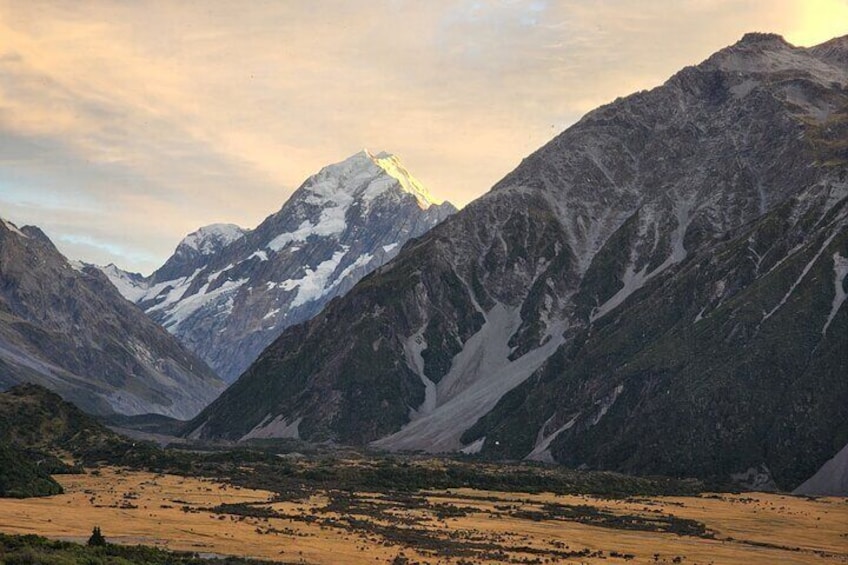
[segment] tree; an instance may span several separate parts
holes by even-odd
[[[87,543],[90,546],[105,546],[107,542],[101,532],[99,526],[94,526],[92,534]]]

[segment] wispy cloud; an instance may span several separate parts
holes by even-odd
[[[166,258],[182,235],[207,222],[230,221],[251,227],[280,206],[306,175],[363,147],[393,151],[435,192],[461,205],[485,191],[530,152],[596,105],[657,84],[683,65],[695,63],[751,30],[776,31],[799,43],[814,43],[848,31],[848,0],[696,0],[668,1],[495,0],[344,2],[127,2],[95,0],[80,3],[0,0],[0,214],[20,223],[39,223],[69,256],[149,271]]]

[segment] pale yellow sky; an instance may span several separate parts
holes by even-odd
[[[308,175],[365,147],[395,153],[434,193],[461,206],[484,192],[530,153],[597,105],[661,83],[684,65],[695,64],[750,31],[777,32],[796,45],[813,45],[848,32],[848,0],[675,0],[327,1],[113,1],[55,2],[0,0],[0,215],[20,224],[39,224],[69,257],[148,272],[161,264],[184,234],[210,222],[230,222],[251,228],[278,208]]]

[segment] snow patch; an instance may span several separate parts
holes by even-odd
[[[297,279],[289,279],[278,286],[289,291],[297,289],[297,294],[292,302],[290,307],[297,307],[319,298],[328,292],[330,288],[328,284],[333,274],[348,251],[348,246],[334,253],[331,258],[320,263],[315,269],[307,268],[304,277]]]
[[[207,282],[210,283],[215,282],[220,275],[225,272],[232,268],[235,266],[231,263],[222,269],[213,273],[207,277]]]
[[[397,243],[398,242],[387,245],[382,246],[384,252],[387,253],[391,252],[393,249],[397,248],[399,244]]]
[[[822,335],[825,335],[828,328],[839,309],[845,301],[846,297],[846,293],[843,285],[846,275],[848,275],[848,258],[842,256],[838,252],[833,254],[834,267],[834,282],[835,292],[831,309],[825,324],[822,329]]]
[[[323,209],[318,224],[313,224],[308,220],[304,220],[295,231],[280,234],[271,240],[265,247],[276,252],[280,251],[292,242],[305,242],[310,236],[325,237],[337,235],[343,232],[346,226],[345,219],[345,214],[346,208],[343,209],[339,206],[334,206]]]
[[[262,250],[258,250],[260,251],[256,251],[249,256],[248,256],[247,260],[249,260],[255,257],[259,258],[261,262],[262,261],[267,261],[268,257],[266,252]]]
[[[154,306],[147,310],[148,313],[159,310],[163,310],[167,307],[178,302],[188,290],[191,284],[201,271],[201,268],[197,268],[191,275],[172,280],[159,283],[150,287],[136,302],[159,298],[162,292],[170,287],[165,296]]]
[[[365,253],[358,257],[354,262],[349,265],[337,276],[332,284],[327,288],[327,292],[340,284],[343,280],[354,272],[358,268],[367,266],[373,258],[373,255]]]
[[[163,324],[171,333],[175,332],[181,323],[194,313],[211,303],[215,302],[227,295],[234,292],[243,285],[249,281],[245,278],[234,281],[227,281],[219,287],[212,291],[208,291],[209,283],[205,284],[196,294],[183,298],[169,310],[168,315]],[[230,312],[233,304],[228,301],[223,304],[223,311],[225,314]]]

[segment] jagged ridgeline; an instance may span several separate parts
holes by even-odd
[[[848,443],[848,312],[844,305],[848,267],[848,37],[811,48],[794,47],[776,35],[751,34],[696,66],[683,69],[658,88],[619,99],[592,112],[530,156],[488,193],[404,249],[397,258],[367,277],[311,321],[286,330],[226,392],[188,426],[191,436],[209,438],[292,437],[376,445],[388,449],[479,452],[493,457],[526,458],[628,472],[692,476],[793,489]]]
[[[186,237],[163,266],[147,278],[121,271],[112,265],[102,269],[124,296],[138,305],[208,363],[228,382],[235,380],[285,328],[313,317],[334,297],[343,295],[361,278],[395,256],[409,239],[418,237],[456,211],[451,203],[439,201],[405,169],[397,157],[386,153],[372,154],[366,150],[322,170],[305,181],[278,212],[268,217],[255,230],[244,230],[235,225],[221,224],[204,227]]]
[[[225,385],[205,363],[182,346],[174,338],[121,296],[100,271],[90,266],[69,262],[40,229],[34,226],[20,227],[0,218],[0,390],[26,381],[49,387],[91,414],[134,414],[155,413],[186,419],[196,414],[221,392]]]

